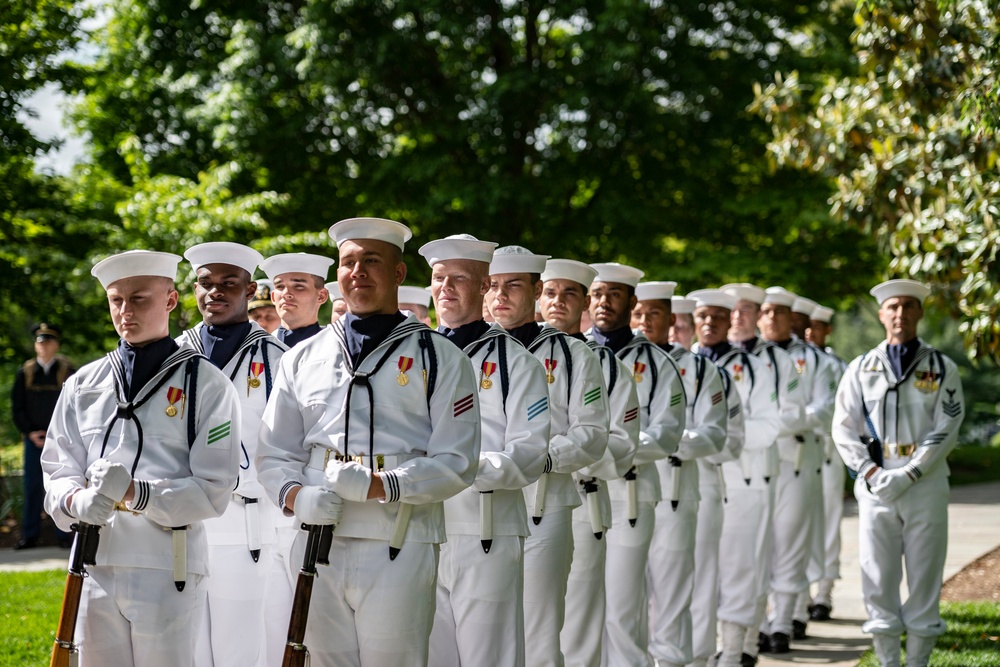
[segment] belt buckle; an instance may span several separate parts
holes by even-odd
[[[914,452],[915,448],[915,444],[905,444],[903,445],[898,445],[898,452],[901,457],[907,457],[911,456]]]
[[[384,470],[385,460],[384,455],[375,455],[375,462],[377,467],[377,471],[380,472]]]

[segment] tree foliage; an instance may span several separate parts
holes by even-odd
[[[997,164],[997,75],[1000,26],[994,6],[984,0],[867,0],[857,3],[853,41],[860,68],[857,76],[813,79],[793,73],[760,90],[754,108],[773,126],[774,136],[769,148],[779,162],[835,177],[838,188],[832,199],[834,215],[877,238],[891,252],[890,274],[934,282],[936,302],[960,317],[967,348],[973,357],[1000,359],[1000,284],[998,210],[1000,191]]]

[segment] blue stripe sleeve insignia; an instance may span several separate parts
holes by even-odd
[[[527,419],[530,421],[548,410],[548,397],[542,397],[542,398],[529,405],[527,408]]]

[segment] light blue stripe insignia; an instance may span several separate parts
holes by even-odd
[[[527,409],[527,413],[529,421],[547,410],[548,405],[548,401],[547,397],[543,397],[531,405]]]

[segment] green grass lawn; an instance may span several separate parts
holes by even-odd
[[[25,572],[0,572],[0,667],[44,667],[48,665],[60,612],[66,575],[64,571]]]
[[[1000,604],[985,602],[971,602],[969,603],[941,603],[941,610],[948,627],[946,633],[938,638],[936,646],[931,656],[930,664],[936,667],[1000,667]],[[878,667],[878,662],[870,649],[862,658],[859,667]]]

